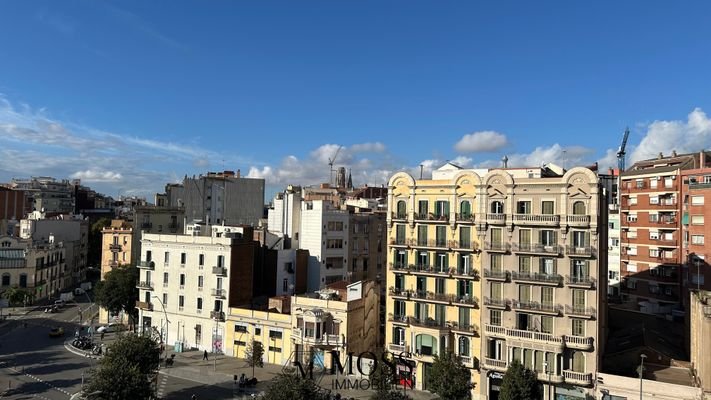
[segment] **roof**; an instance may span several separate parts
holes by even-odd
[[[672,172],[681,169],[688,169],[696,167],[700,157],[698,152],[690,153],[668,156],[659,158],[659,157],[638,161],[632,165],[629,169],[623,172],[620,176],[631,176],[654,173],[661,173]],[[707,159],[711,155],[707,152],[705,152]]]

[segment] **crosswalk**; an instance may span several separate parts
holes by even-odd
[[[160,374],[162,375],[158,375],[158,381],[157,392],[158,398],[163,398],[165,394],[165,389],[167,384],[167,380],[168,380],[167,376]]]

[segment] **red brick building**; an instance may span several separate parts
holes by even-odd
[[[31,211],[31,199],[28,204],[28,198],[25,191],[8,188],[0,186],[0,220],[7,219],[14,219],[19,220],[25,218],[26,214]]]
[[[691,168],[682,171],[681,197],[683,204],[681,224],[682,234],[682,283],[690,289],[711,290],[711,269],[708,264],[711,259],[711,252],[705,243],[708,239],[711,246],[711,224],[705,225],[706,218],[711,222],[711,157],[701,151],[696,157],[697,163]]]

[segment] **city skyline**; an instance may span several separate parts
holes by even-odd
[[[160,3],[75,1],[58,6],[51,2],[10,4],[0,18],[0,55],[14,62],[0,64],[0,181],[43,175],[77,179],[103,193],[150,196],[170,182],[209,171],[240,169],[243,176],[266,178],[266,198],[285,185],[328,182],[330,174],[328,162],[342,145],[335,164],[353,171],[353,184],[382,185],[395,172],[403,170],[418,175],[422,164],[426,174],[449,160],[464,167],[495,167],[506,154],[510,166],[537,166],[548,161],[569,167],[599,162],[601,169],[616,165],[615,154],[626,126],[631,127],[627,164],[665,152],[694,152],[711,146],[707,76],[704,72],[710,28],[702,23],[706,3],[696,3],[696,12],[688,13],[689,7],[645,3],[644,11],[632,4],[600,4],[586,8],[559,3],[553,12],[539,6],[454,4],[446,8],[421,3],[355,4],[317,3],[307,7],[282,2],[256,5],[224,3],[197,7],[181,2],[170,8]]]

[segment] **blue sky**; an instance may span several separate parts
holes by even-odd
[[[632,129],[628,151],[631,161],[665,152],[711,149],[711,122],[705,113],[711,108],[711,3],[644,1],[606,2],[545,1],[541,2],[321,1],[248,2],[236,1],[5,1],[0,16],[0,181],[33,175],[82,178],[83,182],[105,193],[149,195],[181,177],[224,168],[267,179],[269,193],[287,184],[312,184],[329,180],[328,158],[342,145],[336,164],[352,169],[354,184],[383,184],[396,170],[418,171],[421,163],[427,171],[451,159],[465,166],[496,166],[505,153],[515,166],[554,162],[568,166],[597,162],[609,167],[626,125]]]

